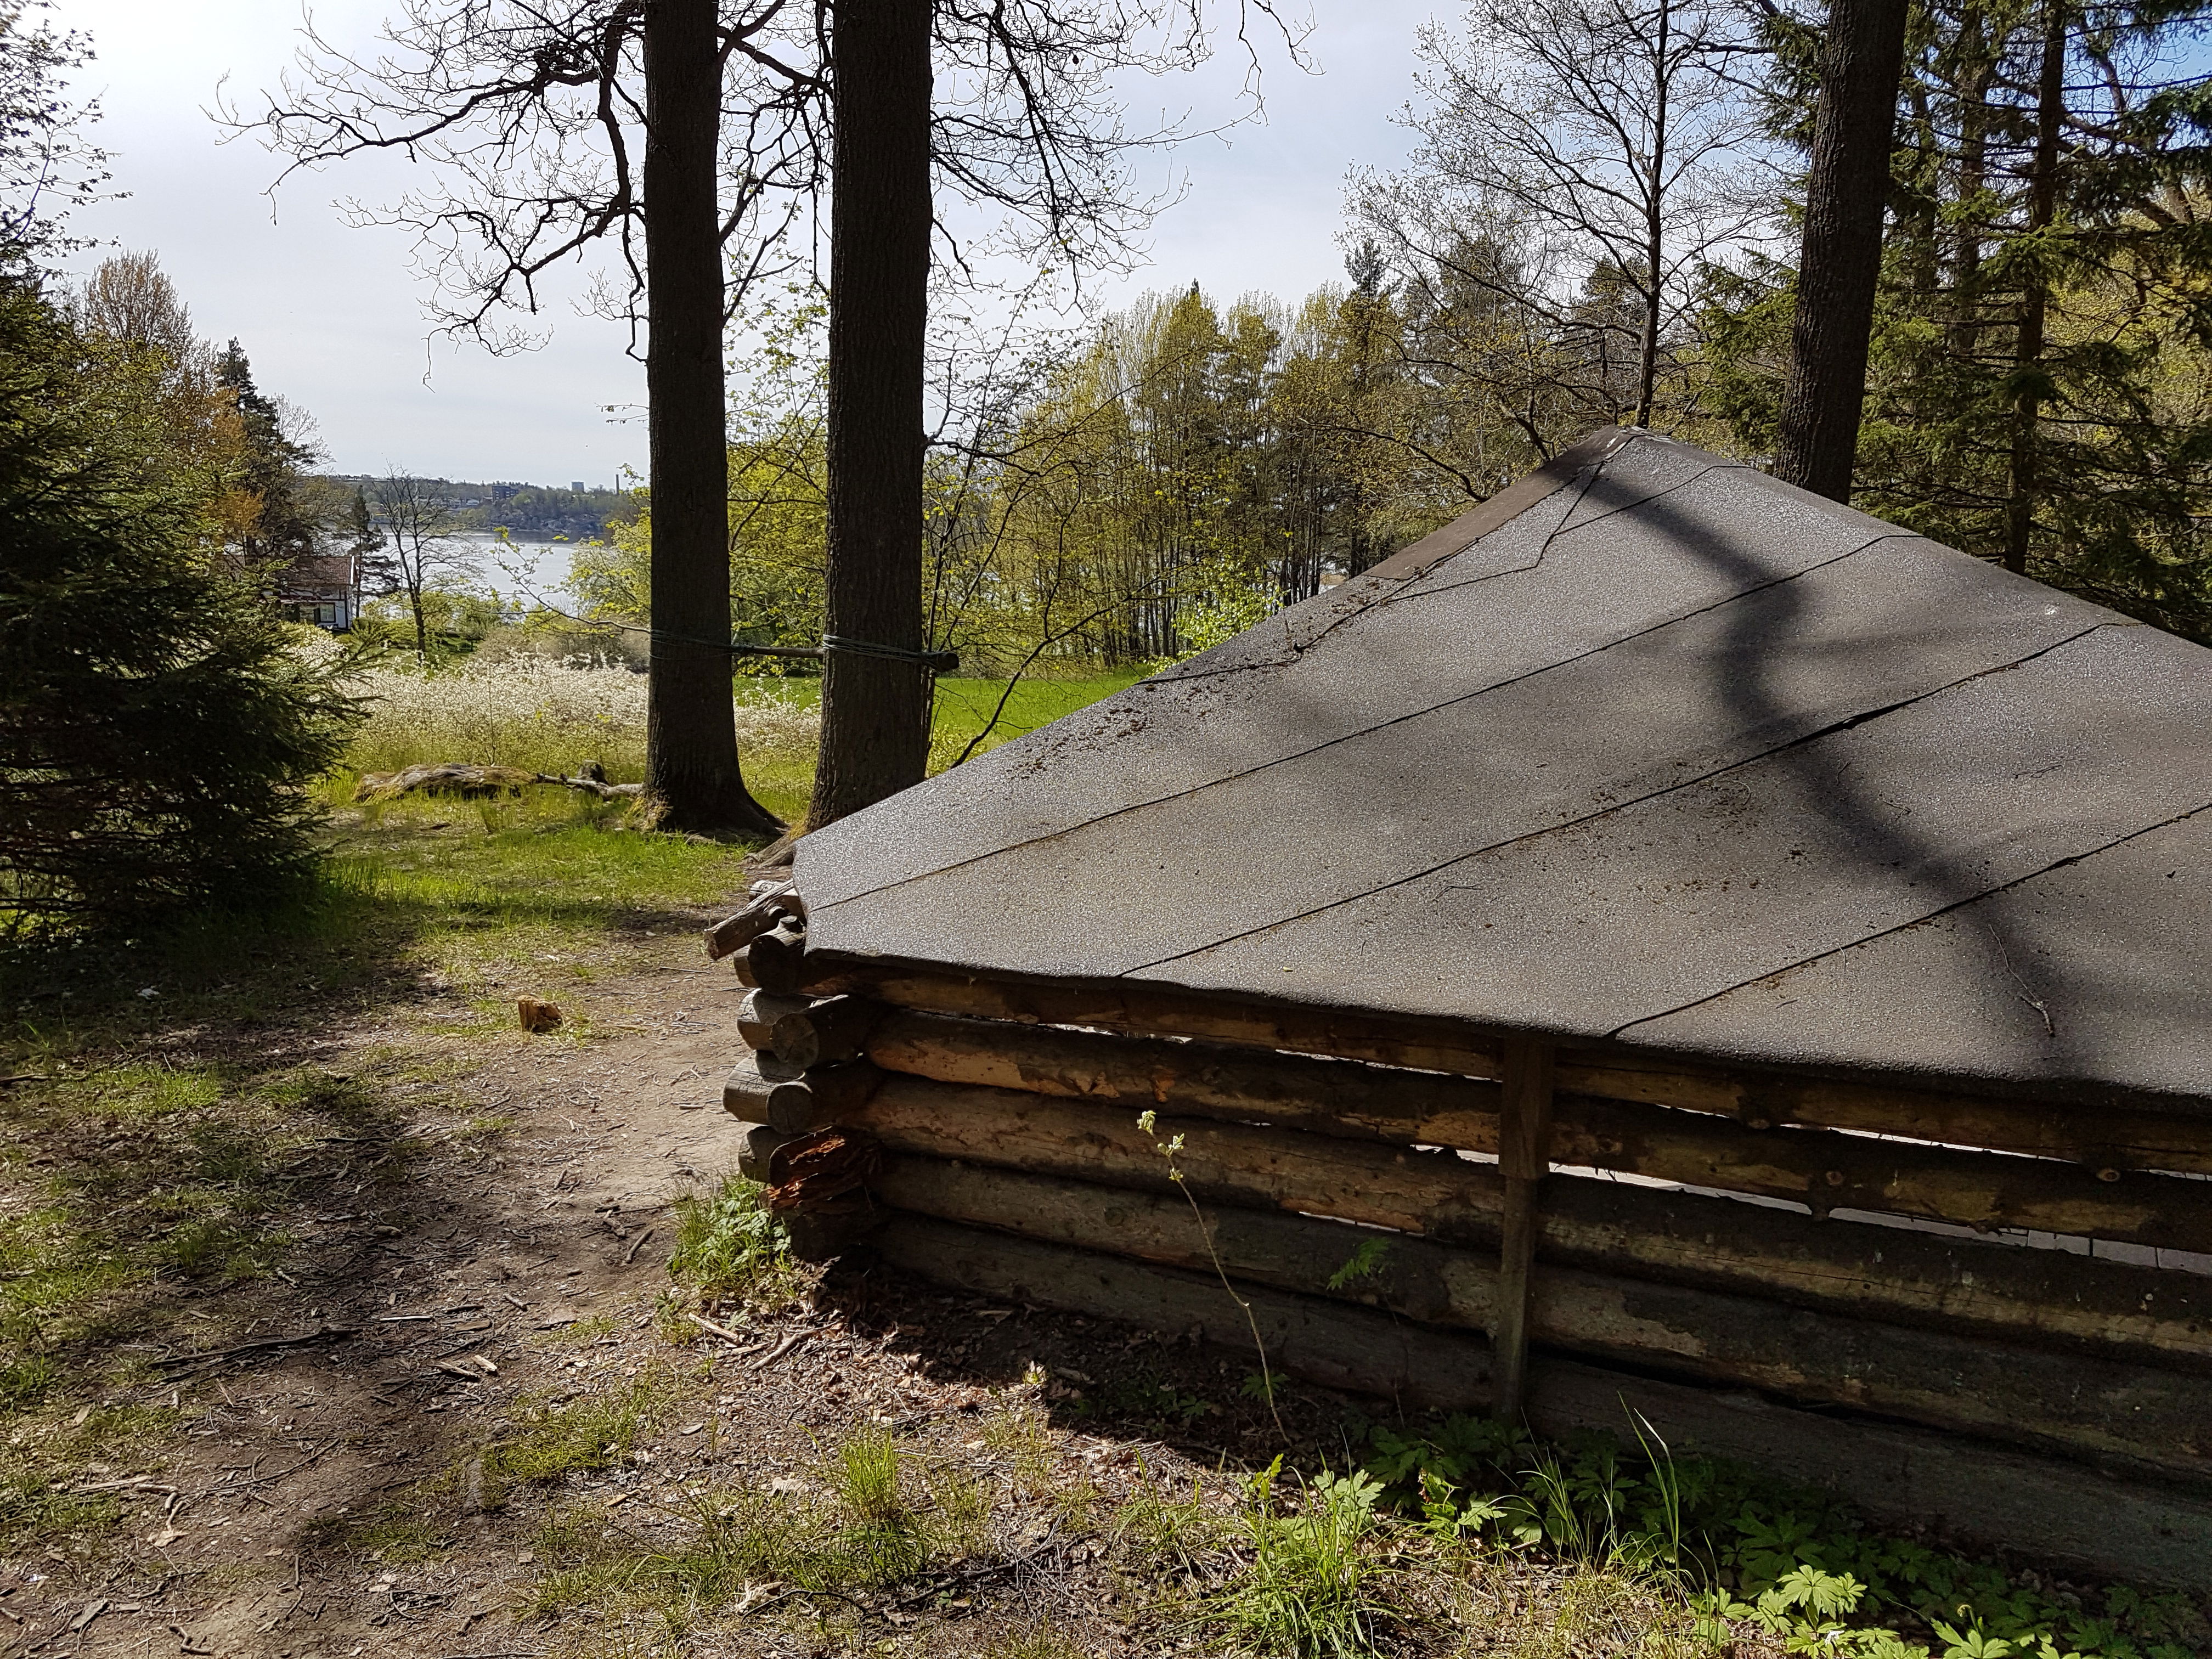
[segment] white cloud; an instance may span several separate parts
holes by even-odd
[[[646,459],[642,423],[611,422],[604,405],[635,406],[642,398],[642,370],[625,356],[626,330],[554,302],[550,344],[522,357],[492,358],[474,347],[428,347],[404,232],[347,228],[331,204],[337,197],[387,200],[407,178],[404,162],[384,157],[292,180],[272,205],[264,194],[277,162],[248,139],[222,145],[205,113],[222,81],[241,102],[274,82],[290,58],[300,16],[290,0],[64,0],[63,21],[91,33],[100,56],[79,86],[101,94],[108,114],[97,136],[116,155],[117,184],[131,194],[83,214],[81,228],[129,248],[157,250],[207,335],[242,341],[261,383],[313,411],[337,469],[368,472],[391,465],[448,477],[605,483]],[[1255,289],[1294,297],[1342,274],[1336,234],[1344,171],[1352,161],[1388,164],[1402,154],[1405,136],[1389,119],[1410,93],[1414,28],[1430,13],[1428,0],[1322,1],[1309,49],[1321,72],[1309,76],[1271,56],[1265,81],[1267,119],[1149,163],[1151,181],[1183,180],[1185,195],[1155,226],[1152,266],[1103,290],[1112,303],[1194,281],[1224,300]],[[1172,113],[1189,107],[1201,126],[1232,110],[1244,73],[1232,45],[1201,75],[1151,92]],[[384,0],[343,0],[316,8],[317,23],[331,40],[365,45],[387,7]]]

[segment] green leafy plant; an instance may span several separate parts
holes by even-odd
[[[1632,1448],[1607,1435],[1584,1434],[1547,1446],[1486,1419],[1452,1416],[1413,1431],[1382,1424],[1366,1428],[1367,1469],[1431,1536],[1535,1550],[1680,1588],[1708,1640],[1728,1642],[1731,1627],[1748,1624],[1771,1633],[1792,1651],[1859,1659],[2182,1659],[2212,1648],[2212,1627],[2186,1597],[2115,1586],[2101,1592],[2101,1607],[2073,1605],[1986,1562],[1877,1532],[1827,1493],[1793,1490],[1765,1474],[1713,1459],[1675,1459],[1647,1421],[1631,1413]]]
[[[672,1279],[709,1296],[733,1296],[763,1303],[779,1302],[795,1291],[797,1275],[784,1231],[762,1201],[759,1186],[732,1174],[708,1191],[679,1195],[673,1206],[678,1237],[667,1266]]]
[[[1347,1260],[1326,1280],[1328,1290],[1341,1291],[1358,1283],[1378,1275],[1389,1250],[1389,1241],[1380,1238],[1370,1238],[1362,1243]]]
[[[1239,1528],[1250,1559],[1247,1569],[1218,1593],[1216,1609],[1219,1622],[1259,1651],[1315,1659],[1347,1659],[1373,1653],[1394,1613],[1379,1592],[1384,1569],[1375,1547],[1383,1485],[1363,1470],[1340,1476],[1324,1473],[1303,1486],[1290,1512],[1281,1513],[1278,1498],[1283,1462],[1279,1456],[1250,1481]]]

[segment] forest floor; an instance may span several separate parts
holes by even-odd
[[[1268,1573],[1351,1598],[1348,1616],[1409,1653],[1715,1652],[1679,1603],[1624,1577],[1444,1547],[1376,1553],[1355,1500],[1344,1506],[1346,1559],[1268,1562],[1251,1470],[1347,1466],[1352,1402],[1311,1392],[1283,1395],[1281,1428],[1242,1385],[1249,1364],[1182,1340],[956,1297],[860,1265],[823,1280],[776,1267],[750,1299],[672,1280],[670,1253],[712,1217],[744,1218],[719,1084],[738,1050],[736,981],[703,960],[696,931],[744,889],[738,850],[629,835],[566,802],[556,809],[410,808],[349,820],[333,892],[291,927],[218,927],[48,961],[15,981],[0,1101],[0,1655],[552,1659],[556,1656],[922,1654],[1011,1659],[1239,1651],[1297,1613],[1267,1599]],[[545,1036],[517,1030],[514,997],[554,1000],[567,1018]]]

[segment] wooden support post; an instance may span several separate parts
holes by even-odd
[[[1553,1089],[1554,1053],[1551,1044],[1516,1038],[1504,1044],[1499,1155],[1504,1186],[1501,1254],[1492,1346],[1493,1413],[1502,1422],[1518,1423],[1525,1409],[1530,1285],[1539,1221],[1538,1186],[1549,1170],[1548,1149]]]

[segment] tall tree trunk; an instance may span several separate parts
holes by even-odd
[[[839,0],[833,12],[831,49],[835,134],[827,441],[827,631],[830,638],[910,653],[924,649],[922,602],[923,378],[932,217],[930,175],[931,0]],[[926,773],[933,679],[921,663],[832,647],[825,651],[822,744],[809,820],[813,828],[827,824],[921,781]]]
[[[1831,8],[1812,155],[1790,368],[1780,411],[1774,472],[1784,479],[1841,502],[1850,498],[1864,395],[1871,326],[1881,259],[1882,230],[1907,12],[1906,0],[1835,0]]]
[[[1986,185],[1989,125],[1988,90],[1994,70],[1986,43],[1987,24],[1978,9],[1970,9],[1961,18],[1956,49],[1961,63],[1959,89],[1960,131],[1957,192],[1960,212],[1951,262],[1952,317],[1949,330],[1951,349],[1960,359],[1972,358],[1979,349],[1981,335],[1980,296],[1984,223],[1979,208],[1972,206]]]
[[[773,835],[783,826],[750,796],[743,781],[736,742],[730,653],[729,565],[723,331],[724,297],[717,183],[720,83],[715,0],[647,0],[643,20],[647,134],[643,173],[647,259],[651,630],[646,788],[669,830]]]
[[[1650,46],[1655,70],[1652,143],[1644,193],[1646,221],[1644,289],[1637,404],[1632,424],[1648,428],[1654,406],[1662,301],[1662,274],[1665,247],[1666,173],[1669,119],[1671,27],[1673,21],[1671,0],[1662,0],[1655,10],[1656,39]]]
[[[2009,571],[2026,573],[2038,482],[2036,446],[2039,426],[2049,282],[2045,273],[2030,266],[2016,338],[2014,373],[2016,385],[2004,562]],[[2037,100],[2037,126],[2030,180],[2028,234],[2032,236],[2048,228],[2055,220],[2059,133],[2063,121],[2064,68],[2068,21],[2064,0],[2047,0]]]

